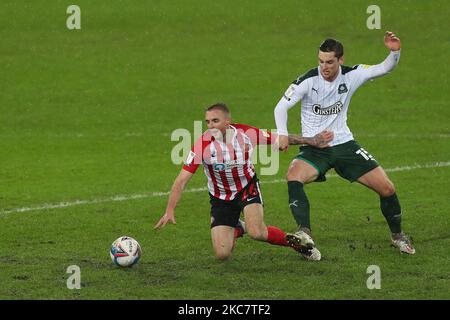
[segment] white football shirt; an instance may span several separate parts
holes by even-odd
[[[302,136],[307,137],[311,137],[325,130],[333,131],[334,135],[334,139],[330,142],[330,146],[341,144],[353,140],[353,136],[347,125],[347,113],[350,101],[353,94],[359,87],[367,81],[384,75],[393,70],[398,63],[400,56],[400,51],[391,51],[387,58],[381,63],[376,65],[356,65],[352,67],[341,66],[337,78],[332,82],[326,81],[322,76],[318,67],[312,69],[298,78],[289,86],[284,95],[278,103],[274,111],[278,135],[288,135],[287,124],[287,111],[301,100],[301,120]]]

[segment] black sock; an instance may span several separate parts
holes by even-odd
[[[310,207],[308,199],[304,191],[302,183],[297,181],[288,181],[289,205],[294,218],[300,227],[305,227],[310,229]]]
[[[393,195],[386,197],[380,197],[380,205],[382,213],[386,219],[390,229],[392,233],[401,233],[401,209],[399,201],[395,192]]]

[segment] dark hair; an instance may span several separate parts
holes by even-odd
[[[342,43],[337,40],[329,38],[322,42],[322,43],[319,48],[320,51],[325,52],[333,52],[335,53],[335,57],[339,59],[340,58],[342,57],[344,53],[344,49]]]
[[[215,103],[207,108],[206,111],[219,110],[223,111],[225,114],[229,115],[230,113],[230,111],[226,104],[222,103]]]

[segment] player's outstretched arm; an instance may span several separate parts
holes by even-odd
[[[401,43],[399,39],[394,32],[386,31],[384,38],[384,44],[390,51],[389,55],[385,59],[384,61],[378,64],[374,65],[361,65],[355,73],[357,81],[353,84],[358,87],[368,80],[380,77],[385,75],[391,72],[398,65],[400,57],[401,47]]]
[[[322,148],[329,147],[329,143],[333,140],[334,136],[333,132],[325,130],[317,134],[313,137],[302,137],[298,135],[294,135],[290,134],[289,137],[289,144],[293,145],[302,144],[307,144],[318,148]]]
[[[171,222],[172,224],[176,224],[176,220],[175,218],[174,211],[184,189],[194,174],[183,169],[181,171],[173,183],[166,210],[165,213],[154,227],[154,229],[159,229],[165,226],[167,222]]]

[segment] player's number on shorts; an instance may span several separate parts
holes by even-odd
[[[375,160],[372,155],[367,152],[364,148],[362,148],[358,149],[355,153],[360,155],[366,160],[373,160],[373,161]]]

